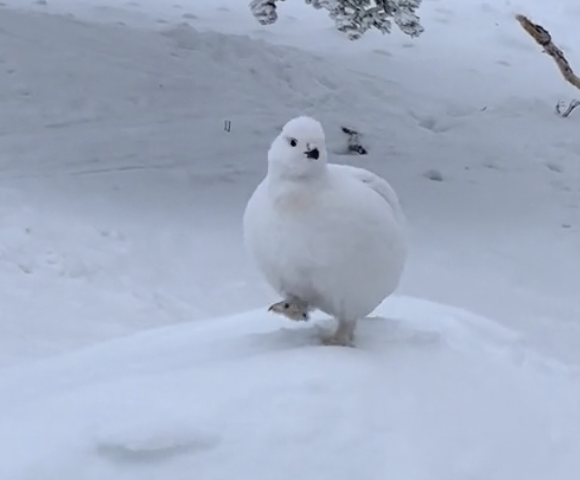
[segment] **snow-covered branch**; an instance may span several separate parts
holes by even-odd
[[[580,78],[575,74],[561,49],[553,43],[550,33],[540,25],[534,23],[525,16],[520,14],[515,16],[517,20],[524,29],[544,50],[544,52],[553,58],[565,80],[580,90]],[[580,106],[580,101],[576,100],[572,100],[566,110],[562,112],[562,107],[559,103],[556,107],[557,113],[566,118],[576,107]]]
[[[420,35],[424,30],[420,23],[420,19],[416,13],[422,0],[303,0],[317,9],[324,9],[328,11],[329,16],[335,23],[337,29],[347,35],[350,40],[357,40],[369,30],[375,28],[384,34],[391,32],[393,22],[406,34],[415,37]],[[278,17],[277,12],[277,2],[282,0],[251,0],[250,5],[252,13],[261,24],[266,25],[275,23]]]

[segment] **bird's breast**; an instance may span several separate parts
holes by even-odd
[[[302,216],[312,209],[312,207],[315,203],[315,200],[313,192],[299,188],[286,189],[271,193],[272,207],[276,214],[285,217],[291,218],[295,216]]]

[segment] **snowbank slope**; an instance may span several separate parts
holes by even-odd
[[[512,479],[545,480],[569,480],[580,467],[580,389],[571,371],[529,353],[520,346],[515,335],[492,322],[457,309],[408,298],[393,298],[379,310],[386,315],[362,321],[356,349],[319,346],[318,328],[329,328],[321,316],[315,324],[283,326],[283,320],[258,311],[143,333],[28,366],[6,369],[0,373],[0,441],[11,453],[0,458],[0,477],[12,480],[59,480],[66,477],[80,480],[229,479],[233,478],[338,480],[397,478],[409,480]]]

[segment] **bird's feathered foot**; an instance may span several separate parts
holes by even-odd
[[[292,300],[284,300],[271,305],[268,309],[268,311],[283,315],[291,320],[296,321],[309,321],[309,307],[305,302],[298,300]]]
[[[339,321],[338,326],[336,330],[331,336],[323,338],[322,343],[329,346],[343,346],[354,347],[354,342],[356,322],[343,322]]]

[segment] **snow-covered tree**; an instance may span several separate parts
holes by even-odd
[[[384,34],[390,33],[393,21],[405,34],[415,37],[420,35],[424,30],[416,13],[422,0],[303,0],[317,9],[326,9],[329,13],[330,18],[334,20],[337,29],[347,35],[349,39],[356,40],[369,30],[375,28]],[[277,12],[277,2],[286,0],[251,0],[250,5],[253,14],[262,25],[267,25],[275,23],[278,17]]]

